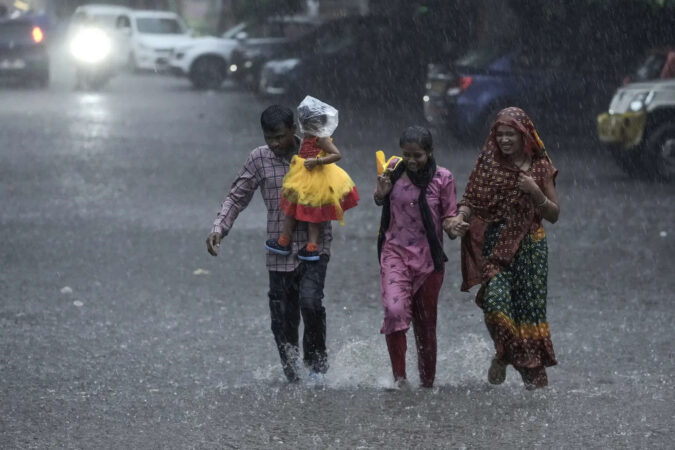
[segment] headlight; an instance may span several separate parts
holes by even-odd
[[[79,61],[87,63],[98,63],[106,59],[112,51],[112,43],[110,39],[102,29],[94,27],[84,28],[77,32],[70,43],[70,53]]]
[[[642,111],[644,109],[650,104],[652,100],[654,95],[653,90],[648,92],[642,92],[634,96],[629,105],[629,109],[634,112]]]

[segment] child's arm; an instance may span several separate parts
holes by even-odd
[[[318,146],[327,154],[322,157],[310,159],[306,160],[304,164],[307,169],[310,170],[319,165],[334,163],[341,159],[341,153],[329,137],[320,137],[317,141]]]

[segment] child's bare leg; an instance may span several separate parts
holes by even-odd
[[[296,226],[297,221],[296,221],[295,217],[290,216],[286,215],[285,218],[281,233],[281,235],[278,240],[278,243],[284,247],[290,244],[292,234]]]
[[[308,240],[307,251],[316,251],[318,248],[318,243],[320,236],[321,223],[308,223]]]
[[[265,246],[270,252],[281,255],[286,256],[291,253],[291,246],[290,248],[291,237],[296,225],[296,219],[293,217],[286,216],[282,228],[281,234],[278,239],[270,238],[265,242]]]
[[[320,236],[320,231],[321,223],[311,223],[307,222],[308,232],[308,242],[306,246],[298,251],[298,258],[304,261],[317,261],[321,258],[318,252],[318,243]]]

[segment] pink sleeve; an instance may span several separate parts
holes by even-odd
[[[440,193],[441,220],[457,215],[456,188],[454,177],[449,171],[446,175],[443,176]]]

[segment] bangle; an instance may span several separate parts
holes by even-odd
[[[535,206],[538,208],[540,208],[544,207],[544,205],[548,202],[548,198],[545,196],[543,201],[539,204]]]
[[[318,165],[323,165],[324,163],[323,164],[323,159],[319,157],[317,157],[316,160]]]

